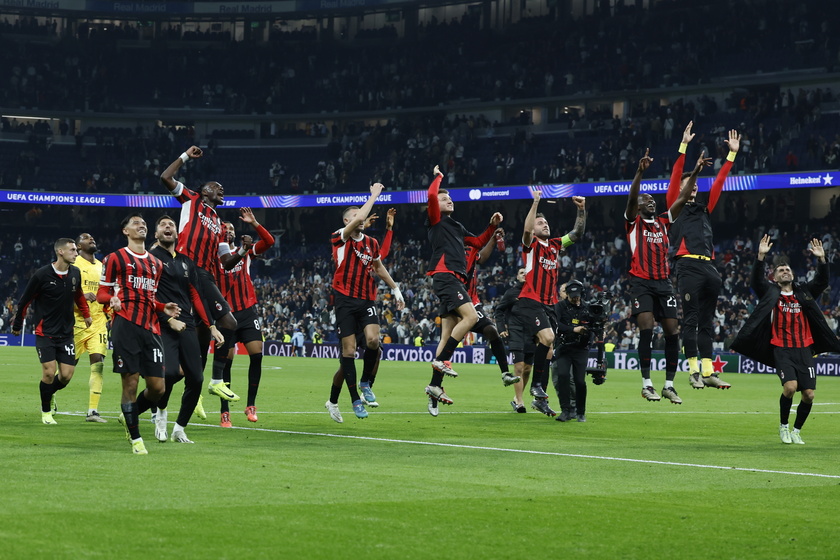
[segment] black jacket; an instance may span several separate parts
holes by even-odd
[[[558,303],[555,307],[558,324],[556,344],[556,350],[559,352],[570,349],[581,349],[588,348],[591,334],[587,331],[582,334],[574,333],[574,328],[578,326],[586,326],[589,321],[589,315],[585,304],[582,300],[580,305],[576,306],[571,303],[568,298]]]
[[[502,332],[509,331],[509,324],[513,309],[517,302],[522,289],[523,284],[517,284],[509,288],[501,297],[494,307],[494,319],[498,332]]]
[[[770,283],[766,278],[764,261],[756,260],[752,268],[751,286],[760,299],[753,312],[739,332],[731,346],[732,350],[772,367],[776,366],[771,339],[771,315],[777,304],[781,291],[778,285]],[[835,334],[830,329],[815,299],[829,286],[828,263],[818,263],[816,275],[812,281],[804,285],[794,282],[793,291],[802,308],[809,325],[814,341],[812,348],[814,354],[826,352],[840,352],[840,342]]]

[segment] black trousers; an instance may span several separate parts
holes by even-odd
[[[707,358],[712,358],[713,323],[718,297],[721,290],[722,280],[713,262],[686,257],[676,259],[677,286],[682,304],[683,318],[681,329],[686,358],[696,357]]]
[[[557,351],[552,366],[552,379],[561,407],[561,411],[573,412],[579,415],[585,414],[586,410],[587,385],[585,378],[589,354],[588,348],[576,348],[560,347]]]

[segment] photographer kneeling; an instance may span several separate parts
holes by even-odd
[[[602,324],[591,313],[589,306],[582,303],[583,284],[576,280],[572,280],[566,284],[567,298],[556,305],[558,327],[555,348],[555,355],[552,367],[552,378],[561,406],[561,414],[555,419],[562,422],[576,418],[578,422],[585,422],[587,387],[585,378],[589,356],[589,349],[592,332],[598,329],[603,330]],[[570,379],[574,380],[575,393],[573,406]],[[593,373],[593,381],[603,382],[603,375],[597,381]]]

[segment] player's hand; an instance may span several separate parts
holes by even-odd
[[[538,203],[541,199],[541,189],[537,186],[531,186],[530,188],[530,192],[534,201],[534,203]]]
[[[240,210],[240,220],[245,223],[252,224],[253,228],[259,225],[255,217],[251,208],[247,207],[241,207]]]
[[[723,141],[728,145],[730,152],[738,152],[740,145],[741,135],[737,133],[735,129],[729,131],[729,138]]]
[[[701,151],[701,152],[696,164],[696,169],[702,169],[702,167],[712,166],[712,158],[705,158],[705,150]]]
[[[758,250],[758,255],[763,258],[770,250],[774,244],[770,241],[771,237],[766,233],[762,238],[759,243]]]
[[[696,135],[692,133],[693,121],[689,121],[689,122],[684,131],[682,138],[681,143],[686,144],[690,143],[690,142]]]
[[[503,217],[501,213],[497,212],[492,215],[490,222],[490,224],[494,226],[498,226],[503,220]]]
[[[572,201],[578,209],[585,209],[585,197],[579,196],[574,196],[572,197]]]
[[[509,334],[507,330],[504,331],[500,332],[499,331],[499,336],[505,340],[508,338]]]
[[[84,318],[85,327],[86,329],[90,327],[92,324],[92,318],[90,317],[86,317],[88,318]]]
[[[436,165],[434,168],[433,173],[435,176],[439,176],[437,175],[443,176],[443,174],[440,169],[439,165]]]
[[[638,171],[643,172],[647,170],[652,163],[654,159],[649,156],[649,148],[647,148],[643,157],[639,160]]]
[[[825,251],[822,243],[819,239],[813,238],[810,243],[810,249],[812,254],[820,259],[824,259],[825,255]]]
[[[250,250],[254,244],[253,239],[251,236],[246,234],[241,237],[241,242],[240,247],[246,249],[246,251],[250,251]]]
[[[215,325],[211,325],[210,330],[211,337],[214,341],[217,348],[221,348],[224,344],[225,340],[224,335],[217,329]]]
[[[110,308],[115,312],[117,312],[121,311],[121,301],[118,296],[115,295],[111,297],[109,304]]]
[[[203,156],[203,151],[197,146],[192,146],[184,152],[192,159],[197,159]]]
[[[386,218],[386,227],[389,231],[393,228],[395,220],[395,216],[397,212],[395,208],[391,208],[387,211]]]
[[[177,318],[180,314],[181,310],[177,303],[170,302],[165,305],[164,312],[171,317]]]
[[[402,295],[400,294],[395,298],[396,304],[396,309],[399,311],[405,308],[405,301]]]
[[[370,191],[374,198],[374,199],[378,198],[378,197],[384,189],[384,185],[380,183],[375,183],[370,187]]]
[[[504,238],[505,234],[505,229],[498,227],[495,232],[495,236],[498,238]]]
[[[376,219],[378,219],[378,215],[376,213],[372,213],[374,214],[369,215],[367,219],[365,220],[364,225],[364,229],[368,229],[369,228],[375,223]]]
[[[173,318],[168,321],[168,324],[172,330],[179,333],[184,331],[186,327],[186,323],[177,319]]]
[[[96,300],[96,294],[95,294],[91,292],[83,294],[87,302],[92,302]]]

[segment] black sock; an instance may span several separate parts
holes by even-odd
[[[800,401],[797,409],[796,416],[794,424],[794,428],[798,430],[802,428],[810,413],[812,408],[812,403],[805,403],[804,401]]]
[[[490,340],[490,344],[491,350],[496,359],[502,373],[509,372],[509,367],[506,350],[504,344],[501,339],[497,337],[493,340]]]
[[[666,380],[672,381],[675,379],[679,358],[679,336],[677,333],[672,335],[665,335],[665,347],[666,369]]]
[[[224,372],[227,365],[229,361],[226,356],[224,357],[220,356],[218,352],[214,357],[212,364],[212,370],[211,379],[213,382],[224,379]]]
[[[230,390],[231,384],[231,374],[232,360],[224,359],[224,366],[221,373],[221,378],[226,387]],[[220,398],[220,413],[229,412],[230,403],[226,400]],[[214,360],[214,368],[216,362]]]
[[[547,357],[550,348],[541,343],[537,343],[534,355],[534,361],[532,371],[532,376],[531,387],[538,385],[544,389],[547,385],[548,378]]]
[[[353,357],[342,357],[341,360],[342,368],[344,373],[344,377],[352,402],[354,402],[360,399],[357,386],[357,375],[355,365],[355,361]]]
[[[638,347],[639,360],[643,378],[648,379],[650,378],[650,368],[652,349],[651,350],[652,333],[652,329],[642,329],[640,332]]]
[[[786,397],[783,393],[780,397],[780,423],[784,425],[789,424],[789,416],[793,401],[792,397]]]
[[[53,393],[57,392],[65,388],[68,385],[61,381],[58,375],[55,375],[55,376],[51,385]]]
[[[337,404],[340,394],[342,386],[340,385],[336,386],[335,384],[331,385],[330,396],[329,401],[334,404]]]
[[[372,388],[376,380],[376,377],[383,353],[381,345],[379,346],[377,358],[372,370],[370,379],[369,383]]]
[[[432,377],[429,385],[438,387],[442,386],[444,375],[443,373],[438,371],[433,368],[432,371]]]
[[[459,341],[450,336],[446,342],[443,348],[435,359],[438,360],[445,361],[450,360],[453,354],[459,343]]]
[[[255,406],[255,401],[259,387],[261,378],[261,369],[263,356],[261,352],[256,354],[250,355],[250,361],[248,373],[248,387],[247,406]],[[228,379],[230,374],[228,373]]]
[[[136,439],[140,438],[139,425],[139,414],[137,411],[137,407],[136,403],[128,403],[120,405],[124,418],[125,424],[130,434],[131,439]]]
[[[360,383],[370,385],[373,377],[373,371],[379,358],[379,348],[374,349],[366,348],[363,357],[363,371]]]
[[[48,384],[41,381],[39,385],[39,389],[40,395],[41,400],[42,412],[48,412],[51,410],[50,403],[51,397],[54,392],[51,384]]]
[[[157,403],[150,400],[146,395],[147,391],[145,390],[138,395],[135,405],[136,416],[138,416],[152,407],[150,406],[157,404]]]
[[[166,386],[164,394],[158,401],[155,406],[149,408],[154,412],[156,408],[165,409],[168,407],[168,403],[171,396],[174,385],[181,379],[181,375],[169,375],[165,377],[165,384]]]

